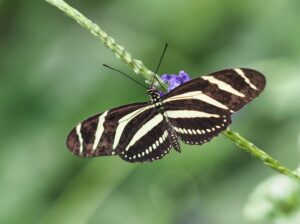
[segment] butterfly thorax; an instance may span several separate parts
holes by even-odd
[[[156,103],[161,102],[160,92],[159,94],[158,90],[151,88],[147,90],[147,92],[151,99],[151,103]]]
[[[150,96],[150,101],[151,99],[150,103],[154,105],[157,110],[162,114],[164,113],[162,101],[162,97],[161,99],[160,94],[156,89],[151,88],[147,90],[148,95]]]

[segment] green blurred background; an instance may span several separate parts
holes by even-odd
[[[140,223],[213,224],[247,223],[242,211],[249,195],[260,182],[275,172],[236,147],[234,143],[220,136],[202,147],[182,145],[182,154],[173,151],[162,160],[147,164],[129,164],[116,157],[107,157],[91,159],[82,159],[75,156],[66,149],[65,140],[70,129],[79,121],[106,109],[129,103],[149,100],[144,90],[129,80],[101,66],[105,63],[130,74],[138,80],[143,81],[123,64],[92,35],[58,10],[43,1],[1,0],[0,5],[0,167],[0,223],[113,223],[136,224]],[[153,1],[83,1],[67,1],[103,28],[137,58],[142,60],[150,69],[155,69],[165,42],[170,44],[159,73],[177,74],[182,69],[194,77],[228,67],[250,67],[260,71],[267,76],[267,87],[260,97],[235,115],[231,127],[289,167],[295,168],[299,162],[300,106],[299,102],[300,88],[300,1],[268,0],[253,0],[239,1],[235,0]]]

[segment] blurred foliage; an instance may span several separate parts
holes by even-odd
[[[127,79],[101,66],[105,63],[129,73],[134,74],[121,63],[95,38],[55,8],[42,1],[1,0],[0,5],[0,119],[0,223],[158,223],[223,223],[247,223],[243,214],[243,207],[255,186],[274,172],[244,152],[236,149],[235,145],[221,136],[201,147],[182,145],[183,151],[180,155],[174,151],[160,161],[148,164],[129,164],[116,157],[91,159],[81,159],[72,155],[65,147],[65,138],[71,128],[82,119],[106,109],[128,103],[148,100],[144,90]],[[235,0],[151,1],[84,1],[67,1],[98,24],[150,68],[155,68],[165,42],[171,44],[159,73],[176,73],[180,70],[184,70],[194,77],[228,67],[250,67],[265,73],[268,82],[265,92],[255,101],[234,116],[232,128],[293,169],[299,163],[300,105],[297,98],[300,94],[300,56],[299,1],[269,0],[265,1],[253,0],[239,1]],[[134,76],[139,81],[142,77]]]
[[[259,223],[263,224],[267,223],[286,224],[298,224],[300,217],[300,187],[299,182],[286,176],[276,174],[257,186],[255,190],[249,198],[249,202],[246,204],[244,212],[246,217],[250,220],[255,223]]]

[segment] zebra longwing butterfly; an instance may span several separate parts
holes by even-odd
[[[152,88],[148,90],[151,100],[148,102],[130,104],[118,107],[93,116],[83,121],[72,129],[67,139],[67,147],[75,154],[81,157],[89,157],[118,155],[124,160],[130,162],[146,162],[160,159],[170,152],[171,148],[173,148],[180,153],[180,145],[179,141],[193,145],[200,145],[209,141],[227,128],[231,122],[231,115],[258,96],[263,91],[266,82],[264,76],[255,70],[243,68],[229,69],[223,70],[188,81],[161,97],[158,91]]]

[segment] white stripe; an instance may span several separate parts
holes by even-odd
[[[82,153],[83,149],[83,139],[81,133],[81,123],[79,123],[76,127],[76,132],[79,140],[80,146],[80,150],[79,148],[80,155]]]
[[[101,115],[99,116],[98,121],[97,128],[95,133],[95,137],[93,146],[93,150],[96,150],[97,146],[98,146],[99,142],[104,131],[104,127],[103,125],[105,120],[106,114],[107,116],[108,111],[106,111]]]
[[[215,114],[210,114],[205,112],[190,110],[176,110],[172,111],[166,111],[167,116],[170,118],[197,118],[214,117],[220,117],[219,115]]]
[[[217,79],[212,76],[202,76],[201,78],[208,81],[213,84],[216,84],[218,87],[220,89],[230,93],[236,95],[240,97],[245,97],[245,95],[236,90],[237,89],[232,88],[232,86],[228,84],[227,83]]]
[[[170,97],[163,101],[164,103],[167,102],[173,101],[180,100],[194,99],[202,101],[212,105],[223,109],[228,110],[228,107],[225,105],[204,94],[203,93],[202,91],[191,91],[193,92],[188,92],[174,96]]]
[[[128,151],[128,149],[132,146],[140,139],[155,127],[162,121],[163,121],[163,116],[162,114],[158,114],[155,116],[142,126],[135,134],[128,145],[127,146],[125,150]],[[155,144],[154,144],[151,146],[155,149],[156,148]]]
[[[238,69],[234,69],[235,72],[242,77],[247,84],[249,84],[249,85],[252,89],[257,90],[256,86],[252,84],[248,78],[247,78],[242,70],[243,69],[236,68]]]
[[[146,106],[132,112],[128,114],[121,118],[118,122],[118,126],[117,126],[114,140],[113,147],[113,151],[116,148],[119,142],[124,129],[125,129],[126,125],[133,119],[146,110],[151,108],[154,106],[152,105],[150,106]]]

